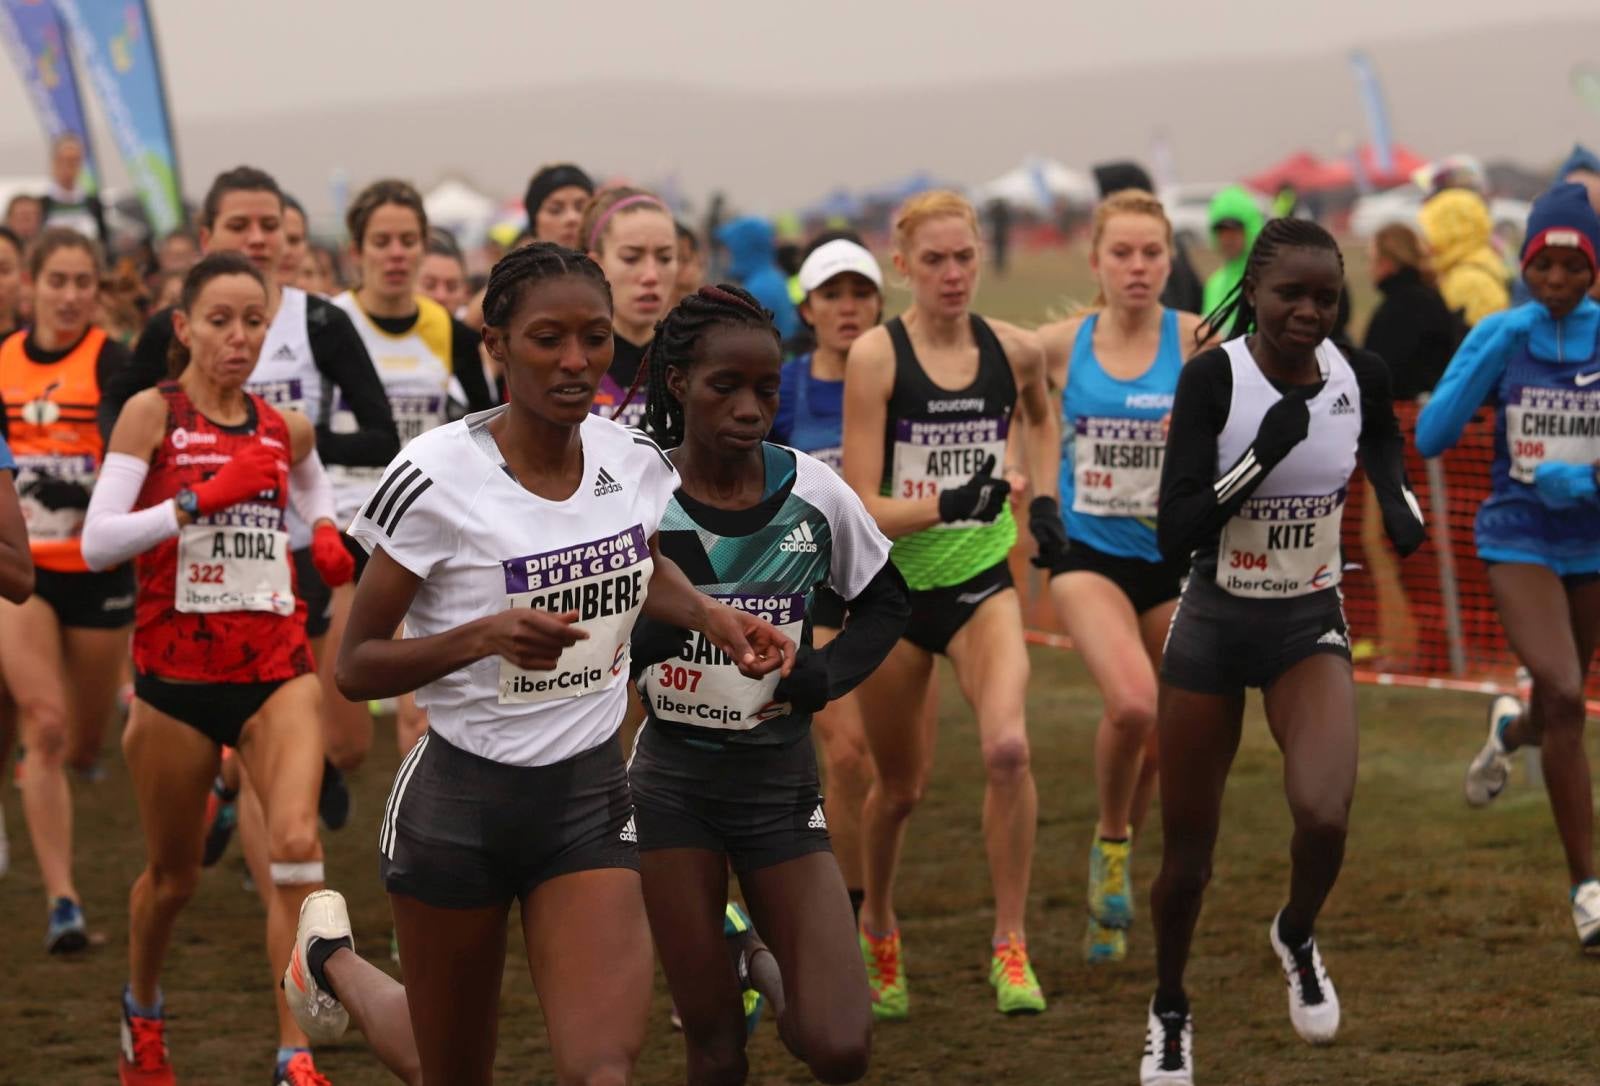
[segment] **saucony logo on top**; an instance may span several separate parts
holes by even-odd
[[[966,411],[981,412],[985,409],[985,400],[981,397],[970,398],[931,400],[927,402],[927,409],[929,413],[946,413]]]
[[[1347,393],[1341,392],[1330,409],[1330,415],[1336,416],[1354,414],[1356,410]]]
[[[623,491],[623,486],[614,479],[604,467],[599,467],[593,492],[596,497],[603,496]]]

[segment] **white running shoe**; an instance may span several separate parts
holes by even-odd
[[[307,965],[306,954],[309,941],[314,938],[353,941],[345,900],[338,891],[320,890],[308,895],[301,906],[294,948],[283,981],[287,1004],[296,1022],[313,1044],[326,1044],[337,1040],[345,1033],[349,1023],[348,1012],[332,994],[320,988]]]
[[[1299,947],[1291,949],[1278,937],[1281,913],[1274,918],[1269,932],[1271,944],[1279,959],[1287,980],[1289,1012],[1292,1024],[1301,1038],[1313,1045],[1327,1044],[1334,1040],[1340,1024],[1340,1005],[1336,991],[1325,969],[1314,937]]]
[[[1600,950],[1600,880],[1591,879],[1578,886],[1573,893],[1572,913],[1580,942],[1585,950]]]
[[[1511,761],[1500,737],[1504,724],[1522,714],[1524,706],[1519,699],[1510,695],[1500,695],[1492,700],[1489,710],[1488,739],[1469,765],[1465,780],[1465,794],[1467,803],[1474,807],[1486,806],[1501,794],[1508,783]]]
[[[1194,1086],[1192,1047],[1193,1032],[1192,1013],[1157,1015],[1153,998],[1148,1011],[1147,1037],[1140,1066],[1140,1086]]]

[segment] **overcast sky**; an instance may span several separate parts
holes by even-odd
[[[180,131],[183,119],[293,110],[321,102],[407,100],[471,90],[571,81],[668,78],[738,87],[910,84],[1077,70],[1183,56],[1324,50],[1433,31],[1596,12],[1597,0],[1341,0],[1313,5],[1275,0],[748,0],[732,4],[699,0],[273,0],[151,0]],[[0,80],[0,139],[26,134],[35,121],[19,81],[8,63]]]

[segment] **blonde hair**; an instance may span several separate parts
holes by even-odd
[[[937,218],[956,217],[963,219],[977,236],[981,236],[977,215],[971,204],[958,193],[948,190],[931,190],[908,198],[895,212],[893,223],[894,246],[901,253],[908,253],[914,233],[922,225]]]
[[[1096,207],[1092,219],[1090,249],[1091,254],[1098,251],[1108,222],[1119,215],[1142,215],[1156,219],[1164,226],[1166,245],[1170,256],[1174,247],[1173,228],[1160,200],[1149,192],[1137,189],[1123,189],[1107,197]],[[1098,286],[1093,302],[1082,313],[1103,308],[1107,302],[1103,288]]]
[[[1374,248],[1377,255],[1388,259],[1399,268],[1415,269],[1426,283],[1431,286],[1436,285],[1436,276],[1430,256],[1417,233],[1408,225],[1401,223],[1392,223],[1381,228],[1374,237]]]

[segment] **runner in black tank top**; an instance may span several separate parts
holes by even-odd
[[[1340,349],[1328,339],[1339,310],[1344,268],[1335,239],[1309,220],[1276,219],[1265,226],[1248,259],[1240,295],[1207,321],[1212,328],[1232,324],[1230,341],[1184,365],[1175,399],[1160,487],[1158,541],[1168,561],[1193,555],[1193,566],[1164,647],[1159,704],[1163,858],[1151,895],[1157,941],[1158,988],[1150,1008],[1141,1076],[1144,1086],[1184,1086],[1193,1082],[1192,1028],[1183,979],[1219,825],[1223,789],[1239,739],[1247,687],[1261,687],[1268,724],[1284,756],[1285,791],[1295,827],[1288,901],[1271,926],[1270,941],[1287,977],[1290,1022],[1313,1045],[1333,1041],[1340,1023],[1340,1005],[1313,938],[1313,925],[1340,871],[1357,768],[1357,720],[1348,638],[1339,594],[1341,509],[1358,453],[1382,510],[1385,530],[1402,556],[1423,542],[1422,517],[1404,482],[1402,438],[1393,414],[1385,365],[1375,355]]]
[[[951,192],[916,196],[897,213],[895,265],[912,285],[914,304],[902,319],[864,334],[851,346],[845,386],[844,475],[894,544],[893,559],[913,591],[909,632],[858,693],[878,776],[864,810],[865,896],[861,912],[863,946],[878,1017],[904,1018],[909,1008],[891,887],[904,825],[926,786],[933,720],[930,682],[935,654],[948,655],[976,712],[987,774],[985,830],[996,904],[990,977],[1003,1013],[1035,1013],[1045,1006],[1024,948],[1024,919],[1036,815],[1036,793],[1029,765],[1024,710],[1028,668],[1020,610],[1005,561],[1017,533],[1006,493],[1030,483],[1040,496],[1056,493],[1060,431],[1045,388],[1043,352],[1034,334],[970,314],[980,255],[976,218],[966,201]],[[1031,479],[1006,472],[1006,449],[1013,413],[1018,406],[1027,423],[1017,455]],[[1049,507],[1029,521],[1042,524],[1048,550],[1062,535],[1054,498],[1035,498]],[[903,726],[907,704],[924,706],[916,727]]]

